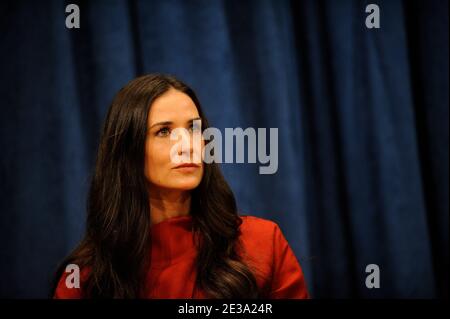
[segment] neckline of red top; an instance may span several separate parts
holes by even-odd
[[[168,218],[163,220],[163,221],[157,223],[150,226],[151,230],[153,230],[163,226],[168,223],[183,223],[192,222],[192,216],[190,215],[180,215],[182,216],[177,216]]]
[[[169,218],[151,226],[150,230],[151,244],[151,259],[150,263],[151,267],[160,268],[165,268],[182,261],[192,261],[196,254],[196,250],[192,230],[192,215],[184,215]]]

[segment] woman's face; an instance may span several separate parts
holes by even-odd
[[[145,156],[145,175],[150,185],[150,189],[155,189],[180,190],[185,191],[194,189],[199,185],[203,175],[203,160],[204,141],[201,135],[201,128],[192,120],[201,120],[198,111],[194,103],[190,97],[184,93],[174,89],[170,89],[158,98],[154,100],[150,108],[148,119],[147,134]],[[180,134],[176,139],[170,139],[171,131],[178,128],[183,128],[187,130],[179,130]],[[194,163],[194,158],[197,167],[176,168],[182,163]],[[189,147],[183,147],[181,142],[184,137],[184,141],[189,141]],[[178,160],[174,159],[174,155],[178,155]],[[200,141],[195,146],[194,141]]]

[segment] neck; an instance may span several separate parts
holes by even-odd
[[[151,217],[151,224],[156,224],[170,218],[180,216],[186,216],[190,214],[190,210],[191,198],[190,192],[186,191],[181,191],[157,189],[152,189],[149,193]]]

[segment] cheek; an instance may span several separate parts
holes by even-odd
[[[167,149],[167,146],[162,143],[154,143],[148,142],[146,146],[145,161],[145,171],[147,178],[151,179],[156,178],[160,178],[160,177],[168,167],[170,163],[169,149]]]

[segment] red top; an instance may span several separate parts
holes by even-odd
[[[169,299],[176,298],[184,299],[195,298],[206,298],[202,291],[196,290],[194,286],[196,276],[195,259],[197,253],[194,244],[192,229],[192,216],[179,216],[167,219],[151,226],[151,235],[152,243],[150,267],[146,281],[146,292],[143,298],[165,298]],[[242,259],[251,267],[256,267],[259,271],[255,274],[259,288],[269,292],[264,298],[272,299],[285,298],[293,299],[304,298],[309,298],[302,270],[293,252],[277,224],[272,221],[252,216],[242,216],[241,232],[240,237],[246,254]],[[65,280],[68,273],[64,273],[57,287],[54,298],[82,298],[80,289],[66,287]],[[86,271],[81,271],[81,286],[86,275]]]

